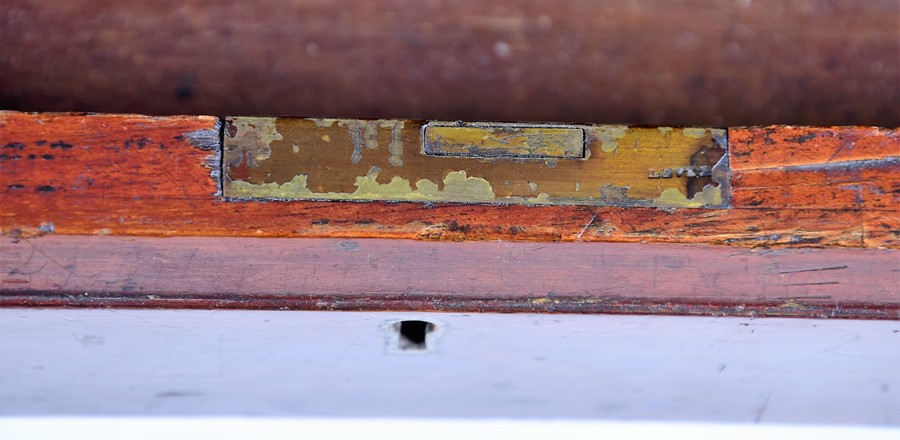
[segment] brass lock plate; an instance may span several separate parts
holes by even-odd
[[[576,127],[554,126],[538,126],[523,124],[495,124],[430,122],[423,127],[422,134],[425,154],[440,156],[452,156],[476,158],[524,158],[541,159],[584,158],[585,146],[584,129]]]
[[[222,192],[228,199],[392,201],[615,206],[697,207],[728,208],[729,180],[725,129],[584,125],[427,122],[404,120],[370,120],[228,117],[224,129]]]

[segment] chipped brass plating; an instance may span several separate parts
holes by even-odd
[[[230,198],[278,200],[329,200],[499,203],[611,206],[654,206],[664,208],[727,208],[730,178],[727,163],[725,130],[700,128],[655,128],[616,126],[557,126],[551,125],[430,123],[402,120],[365,120],[232,117],[226,119],[223,154],[223,194]]]
[[[512,157],[537,159],[544,158],[584,158],[584,130],[580,128],[560,126],[532,126],[521,124],[494,124],[430,122],[423,127],[424,153],[432,155],[470,157],[475,158]]]

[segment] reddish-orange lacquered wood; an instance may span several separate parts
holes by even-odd
[[[735,207],[751,207],[812,208],[828,210],[856,210],[893,212],[896,216],[897,199],[900,192],[900,158],[872,160],[748,170],[734,172],[733,181],[735,185],[732,195],[732,201]]]
[[[819,127],[768,126],[764,127],[751,127],[729,128],[730,167],[737,171],[803,165],[815,165],[866,160],[881,159],[900,156],[900,133],[895,129],[872,127]]]
[[[897,229],[897,203],[900,192],[900,133],[896,130],[871,127],[806,127],[773,126],[729,129],[730,164],[733,171],[734,188],[732,200],[734,207],[807,208],[838,210],[864,210],[868,213],[879,211],[892,218],[893,230]]]
[[[894,276],[900,251],[892,249],[737,249],[732,247],[671,244],[596,243],[431,242],[407,240],[275,239],[209,237],[92,237],[60,235],[0,243],[0,306],[54,306],[217,307],[346,310],[528,311],[561,312],[665,313],[707,315],[841,317],[900,319],[900,292]]]
[[[225,202],[217,194],[218,119],[204,116],[149,117],[130,115],[29,114],[0,111],[0,232],[11,237],[27,237],[49,233],[102,235],[312,237],[367,237],[457,240],[598,241],[724,244],[751,246],[820,246],[893,247],[897,244],[896,165],[890,161],[898,144],[890,130],[846,128],[850,134],[832,133],[830,137],[851,139],[858,145],[878,144],[885,153],[862,160],[888,160],[878,169],[861,168],[842,156],[849,170],[827,169],[824,177],[816,177],[819,170],[784,168],[798,163],[784,158],[793,154],[819,160],[806,151],[817,148],[796,137],[780,137],[778,127],[750,128],[730,131],[734,177],[734,208],[721,210],[551,206],[508,206],[396,203],[314,202]],[[862,185],[860,190],[846,190],[835,184],[842,178],[851,186]],[[797,178],[816,183],[807,185],[805,197]],[[799,195],[792,199],[783,196],[788,189]],[[788,133],[810,129],[787,127]]]

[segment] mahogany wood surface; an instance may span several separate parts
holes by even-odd
[[[897,280],[898,251],[880,249],[739,249],[727,247],[666,244],[477,242],[436,242],[378,239],[362,240],[316,239],[97,237],[51,235],[42,238],[0,242],[0,306],[57,306],[200,307],[353,310],[506,311],[652,313],[698,315],[839,317],[900,319],[900,298]]]
[[[729,139],[732,150],[730,160],[734,181],[733,201],[735,207],[812,208],[836,210],[863,210],[869,212],[882,212],[889,217],[894,216],[892,229],[897,230],[897,204],[900,191],[900,131],[867,127],[782,127],[737,128],[729,130]]]
[[[95,235],[394,238],[437,240],[600,241],[721,244],[743,246],[797,246],[896,247],[900,220],[897,210],[898,177],[897,162],[900,144],[896,130],[860,127],[803,128],[799,127],[766,127],[729,129],[729,145],[733,171],[733,209],[675,209],[557,206],[509,206],[402,203],[303,202],[225,202],[218,194],[218,119],[204,116],[153,117],[128,115],[31,114],[3,111],[0,115],[0,232],[11,237],[30,237],[49,233]]]
[[[730,126],[759,124],[854,125],[900,126],[900,4],[895,0],[602,0],[465,0],[451,1],[351,0],[336,2],[312,0],[175,0],[129,1],[3,0],[0,18],[0,108],[11,110],[133,112],[156,114],[270,115],[506,121],[538,121]]]

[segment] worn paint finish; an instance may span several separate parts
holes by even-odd
[[[538,159],[545,158],[584,158],[584,130],[580,128],[561,126],[531,126],[524,124],[495,124],[430,122],[423,127],[422,136],[424,140],[424,152],[429,155],[497,158],[510,157]]]
[[[725,130],[698,128],[651,128],[616,126],[544,126],[437,123],[423,124],[417,121],[331,120],[231,117],[227,119],[223,152],[224,175],[223,186],[225,197],[269,199],[368,200],[397,201],[658,207],[669,208],[727,208],[730,180],[727,166]]]

